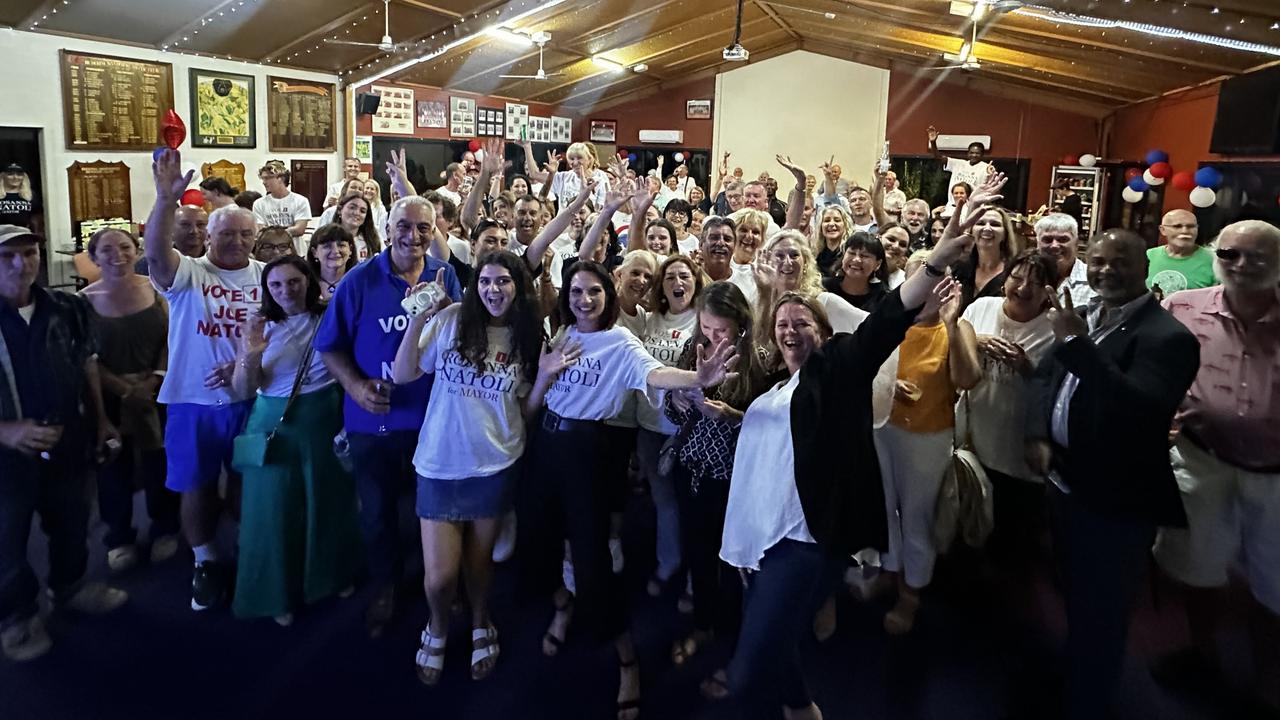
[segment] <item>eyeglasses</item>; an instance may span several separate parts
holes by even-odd
[[[1198,227],[1198,225],[1194,223],[1190,224],[1173,224],[1163,225],[1162,227],[1168,228],[1174,230],[1196,230]]]
[[[1251,264],[1265,265],[1270,259],[1267,254],[1253,251],[1246,251],[1233,248],[1219,248],[1214,251],[1217,258],[1227,263],[1233,263],[1243,257]]]

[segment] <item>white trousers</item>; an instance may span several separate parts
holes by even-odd
[[[908,586],[918,589],[928,585],[932,576],[936,555],[932,536],[937,496],[951,453],[954,432],[951,428],[931,433],[914,433],[889,423],[875,430],[874,436],[884,488],[888,521],[888,552],[882,556],[882,568],[887,571],[901,572]]]

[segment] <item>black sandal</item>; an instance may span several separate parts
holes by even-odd
[[[554,636],[549,629],[543,636],[544,645],[543,654],[549,657],[554,657],[563,646],[565,639]],[[563,602],[556,602],[555,607],[556,615],[563,613],[568,613],[572,611],[574,604],[574,598],[573,594],[569,594]],[[550,653],[546,653],[547,645],[555,649]],[[556,619],[553,617],[553,624]],[[566,638],[567,636],[567,626],[566,628]]]
[[[617,702],[617,712],[618,720],[636,720],[639,718],[642,699],[639,695],[634,699]],[[638,666],[638,657],[634,657],[630,662],[619,662],[619,669],[624,670],[636,667]],[[623,715],[631,712],[636,711],[634,715]]]

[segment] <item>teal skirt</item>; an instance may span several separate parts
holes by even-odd
[[[353,585],[363,564],[354,479],[340,467],[332,451],[333,437],[342,429],[342,390],[336,383],[325,388],[296,397],[287,422],[280,426],[267,465],[244,472],[243,477],[236,589],[232,609],[236,617],[277,617],[335,594]],[[280,418],[287,398],[257,397],[244,432],[270,432]]]

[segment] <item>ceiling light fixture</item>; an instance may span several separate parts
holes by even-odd
[[[533,45],[534,41],[530,36],[508,28],[497,26],[492,26],[485,31],[490,35],[495,38],[519,45],[528,47]]]
[[[648,65],[644,63],[638,63],[631,68],[634,72],[641,73],[648,71]]]

